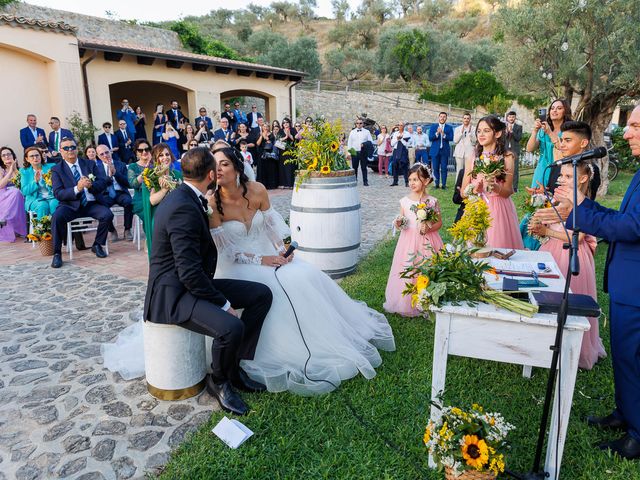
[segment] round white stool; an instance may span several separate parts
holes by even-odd
[[[144,321],[144,348],[146,379],[148,391],[155,397],[161,400],[182,400],[196,395],[202,391],[205,385],[206,368],[205,359],[205,336],[175,325],[167,324],[161,324]]]

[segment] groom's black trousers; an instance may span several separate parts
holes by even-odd
[[[238,318],[210,302],[202,299],[197,299],[190,319],[178,325],[189,330],[214,338],[212,349],[212,374],[214,381],[218,382],[237,378],[238,361],[245,359],[253,359],[263,322],[271,306],[272,300],[272,294],[269,288],[262,284],[248,281],[225,279],[214,279],[213,284],[227,299],[234,309],[243,309],[242,318]],[[188,292],[185,297],[192,295]]]

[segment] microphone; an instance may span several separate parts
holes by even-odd
[[[284,258],[288,258],[294,251],[294,250],[298,248],[298,244],[296,241],[292,241],[283,256]]]
[[[574,161],[587,160],[597,158],[604,158],[607,154],[607,149],[602,146],[596,148],[584,151],[584,152],[564,158],[564,159],[553,162],[551,165],[558,166],[571,163]]]

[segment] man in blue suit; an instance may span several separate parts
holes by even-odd
[[[103,192],[108,185],[104,175],[100,175],[95,162],[78,158],[76,142],[72,139],[63,138],[60,145],[63,161],[51,168],[53,193],[59,204],[52,217],[52,233],[54,248],[54,254],[51,266],[58,269],[63,265],[61,253],[63,240],[66,235],[67,223],[80,217],[91,217],[99,221],[94,243],[90,250],[99,258],[108,257],[103,248],[105,244],[109,225],[113,219],[113,214],[110,209],[96,202],[96,196]]]
[[[98,136],[98,145],[105,145],[110,149],[113,160],[119,160],[118,150],[119,151],[118,141],[115,135],[111,130],[112,126],[110,122],[104,122],[102,126],[104,132]]]
[[[106,189],[102,192],[97,194],[96,198],[98,202],[110,208],[116,204],[124,208],[124,239],[130,241],[134,239],[131,233],[133,214],[132,198],[128,190],[130,186],[128,181],[127,168],[123,162],[113,159],[110,149],[105,145],[100,145],[96,148],[97,158],[98,173],[106,179],[107,183]],[[111,234],[111,240],[115,242],[119,240],[118,234],[112,222],[109,226],[109,231]]]
[[[56,163],[59,163],[62,158],[60,152],[60,141],[64,138],[74,138],[73,133],[67,129],[61,128],[60,119],[54,116],[50,118],[49,126],[53,129],[49,134],[48,141],[48,149],[51,155],[51,160]]]
[[[126,164],[132,163],[135,158],[135,154],[133,151],[133,146],[134,138],[129,135],[125,120],[119,120],[119,129],[115,132],[115,136],[118,152],[119,159]]]
[[[640,277],[637,270],[640,265],[640,170],[637,171],[629,186],[618,211],[604,207],[586,198],[578,191],[576,211],[577,225],[582,232],[596,236],[609,242],[604,275],[604,288],[610,297],[611,352],[615,387],[615,411],[604,417],[588,417],[588,424],[602,428],[626,431],[624,437],[599,445],[600,449],[608,449],[624,458],[631,459],[640,458]],[[633,111],[628,121],[628,130],[624,135],[634,156],[640,157],[640,104]],[[554,196],[563,204],[568,215],[566,227],[573,229],[571,212],[573,193],[571,187],[556,187]]]
[[[128,133],[128,136],[131,137],[132,141],[135,140],[136,132],[135,127],[136,115],[133,109],[131,108],[127,99],[123,99],[121,104],[122,108],[117,111],[117,118],[119,121],[124,120],[126,124],[126,128]]]
[[[23,149],[25,149],[38,143],[42,143],[46,144],[46,134],[44,130],[37,127],[37,117],[33,114],[28,114],[27,117],[27,122],[28,126],[20,130],[20,139]]]
[[[446,187],[447,173],[450,152],[450,146],[449,142],[453,141],[453,128],[446,124],[447,116],[446,112],[439,112],[439,120],[437,124],[431,124],[429,131],[429,140],[431,141],[430,154],[435,182],[435,189],[440,188],[441,183],[443,191]]]
[[[235,133],[229,128],[229,121],[227,117],[221,117],[220,124],[221,128],[217,129],[214,133],[214,137],[213,137],[215,141],[222,140],[226,142],[230,145],[234,144]]]
[[[200,107],[199,112],[200,116],[196,117],[194,123],[195,126],[197,127],[202,120],[203,123],[204,121],[210,131],[213,129],[213,124],[212,119],[208,116],[207,115],[207,111],[205,107]]]

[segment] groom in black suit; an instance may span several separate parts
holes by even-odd
[[[207,148],[199,147],[187,152],[180,163],[185,181],[159,204],[154,217],[153,243],[150,259],[149,277],[144,308],[144,319],[155,323],[174,324],[214,338],[212,349],[212,375],[207,377],[206,385],[209,393],[217,399],[224,410],[240,415],[248,413],[248,407],[231,386],[246,391],[263,391],[265,386],[250,379],[239,367],[240,360],[253,358],[263,322],[271,306],[272,294],[267,286],[257,283],[237,280],[213,279],[217,261],[217,251],[210,234],[207,213],[207,201],[203,195],[215,178],[215,159]],[[236,308],[244,310],[241,319]]]

